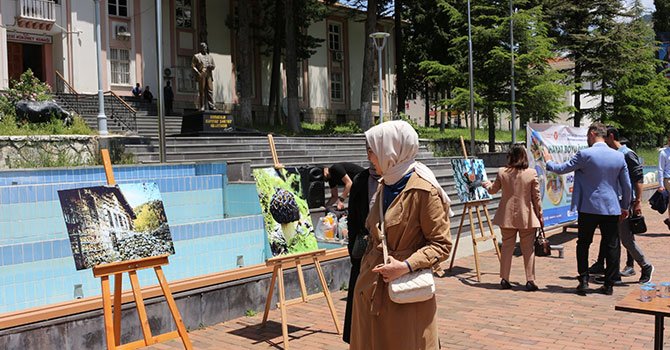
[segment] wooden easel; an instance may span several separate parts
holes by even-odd
[[[167,255],[163,255],[135,260],[104,264],[93,267],[93,276],[101,278],[101,284],[107,349],[134,349],[176,338],[181,338],[185,349],[193,349],[185,327],[161,267],[169,263]],[[160,284],[162,291],[175,322],[177,330],[156,336],[152,336],[137,273],[139,269],[153,268]],[[131,282],[135,302],[144,338],[141,340],[121,345],[121,327],[122,275],[127,272]],[[108,185],[116,185],[108,150],[104,148],[101,153]],[[110,275],[114,275],[114,305],[112,313],[112,299],[109,279]]]
[[[266,261],[266,266],[273,267],[273,272],[268,292],[262,324],[263,326],[266,324],[273,295],[275,281],[278,280],[278,292],[279,302],[277,306],[281,312],[282,330],[284,349],[289,349],[289,345],[288,330],[286,308],[290,305],[301,303],[306,303],[319,297],[319,294],[309,295],[307,294],[302,267],[302,260],[311,260],[314,265],[323,289],[323,295],[326,299],[338,334],[342,334],[338,321],[338,319],[326,280],[321,267],[319,258],[325,255],[325,248],[311,252],[301,253],[271,258]],[[284,270],[292,267],[295,266],[297,270],[301,293],[301,298],[286,301],[285,296],[284,277],[283,279]],[[274,163],[274,168],[278,170],[285,168],[279,161],[272,134],[268,134],[267,136]]]
[[[499,261],[501,258],[501,254],[488,211],[487,206],[490,200],[471,201],[464,204],[463,212],[461,216],[461,220],[458,228],[456,240],[452,254],[449,270],[452,271],[461,233],[463,229],[466,212],[469,217],[469,222],[476,268],[477,280],[479,283],[481,280],[481,276],[479,260],[478,243],[493,240],[494,245]],[[480,208],[483,210],[489,229],[489,234],[485,234]],[[467,152],[462,135],[460,139],[464,156],[467,161],[468,158]],[[473,212],[475,212],[477,217],[477,222],[479,229],[480,235],[478,238],[476,235],[475,221],[473,219]]]
[[[266,261],[266,265],[273,267],[273,271],[266,302],[262,325],[266,324],[273,295],[275,281],[278,280],[278,296],[279,300],[278,307],[281,313],[282,330],[284,349],[289,349],[289,344],[287,320],[286,308],[290,305],[301,303],[306,303],[319,297],[319,294],[308,295],[306,289],[302,267],[302,260],[310,260],[314,265],[323,289],[323,295],[326,298],[337,333],[341,335],[341,330],[339,325],[337,316],[327,283],[320,264],[319,258],[325,255],[325,249],[321,249],[316,251],[271,258]],[[295,266],[297,270],[301,293],[301,297],[287,301],[285,298],[285,290],[283,274],[285,269]]]

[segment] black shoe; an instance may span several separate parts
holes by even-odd
[[[634,276],[636,273],[633,266],[626,266],[620,273],[621,276],[623,277],[627,277]]]
[[[651,281],[653,272],[654,272],[654,266],[650,264],[641,268],[641,276],[638,282],[642,284]]]
[[[664,221],[664,222],[668,227],[669,230],[670,228],[670,218],[666,218]]]
[[[501,289],[511,289],[512,287],[510,283],[506,280],[505,279],[501,279],[500,286],[501,284]]]
[[[605,272],[605,268],[603,264],[598,262],[595,262],[588,270],[589,274],[600,275],[604,274]]]
[[[605,282],[605,278],[604,276],[601,276],[594,278],[593,282],[597,284],[604,284]],[[623,286],[624,284],[624,283],[621,279],[613,281],[613,285],[616,286]]]
[[[577,294],[584,295],[585,295],[589,288],[588,279],[589,279],[588,275],[584,276],[578,276],[579,284],[576,289]]]
[[[612,295],[613,293],[613,287],[610,285],[604,285],[597,289],[597,290],[599,293],[607,295]]]
[[[535,281],[528,281],[525,286],[526,290],[530,292],[535,291],[536,291],[540,288],[533,282]]]

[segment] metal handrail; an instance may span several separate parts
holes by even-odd
[[[137,111],[132,107],[113,91],[110,90],[103,93],[108,94],[113,97],[116,101],[120,102],[124,110],[125,108],[125,113],[116,113],[115,108],[115,104],[110,104],[111,110],[111,117],[119,123],[124,125],[126,129],[137,132],[137,124],[136,117]],[[129,118],[124,116],[129,115]]]
[[[60,72],[56,70],[55,73],[57,78],[64,83],[64,85],[68,88],[70,92],[76,94],[74,95],[79,95],[79,93],[71,86]]]

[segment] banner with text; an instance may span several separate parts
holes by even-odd
[[[574,183],[574,172],[561,175],[546,171],[545,161],[543,154],[543,147],[547,148],[555,162],[565,162],[580,150],[588,147],[586,139],[588,128],[580,128],[554,124],[537,124],[527,123],[527,148],[529,152],[529,166],[537,171],[539,182],[545,226],[550,226],[578,219],[577,213],[570,210]]]

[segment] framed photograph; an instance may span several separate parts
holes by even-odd
[[[461,202],[467,202],[481,200],[487,200],[492,198],[488,191],[482,187],[482,183],[488,181],[483,159],[452,159],[451,162],[454,173],[455,184],[459,198]]]
[[[158,186],[154,183],[141,183],[139,184],[126,184],[115,186],[101,186],[64,190],[58,192],[75,263],[77,270],[87,269],[100,264],[132,260],[175,253],[173,243]]]
[[[284,169],[264,168],[254,170],[253,175],[255,179],[259,198],[264,218],[264,224],[271,250],[273,256],[306,252],[318,249],[314,229],[309,212],[308,205],[301,195],[300,190],[300,175],[298,171],[288,171]]]

